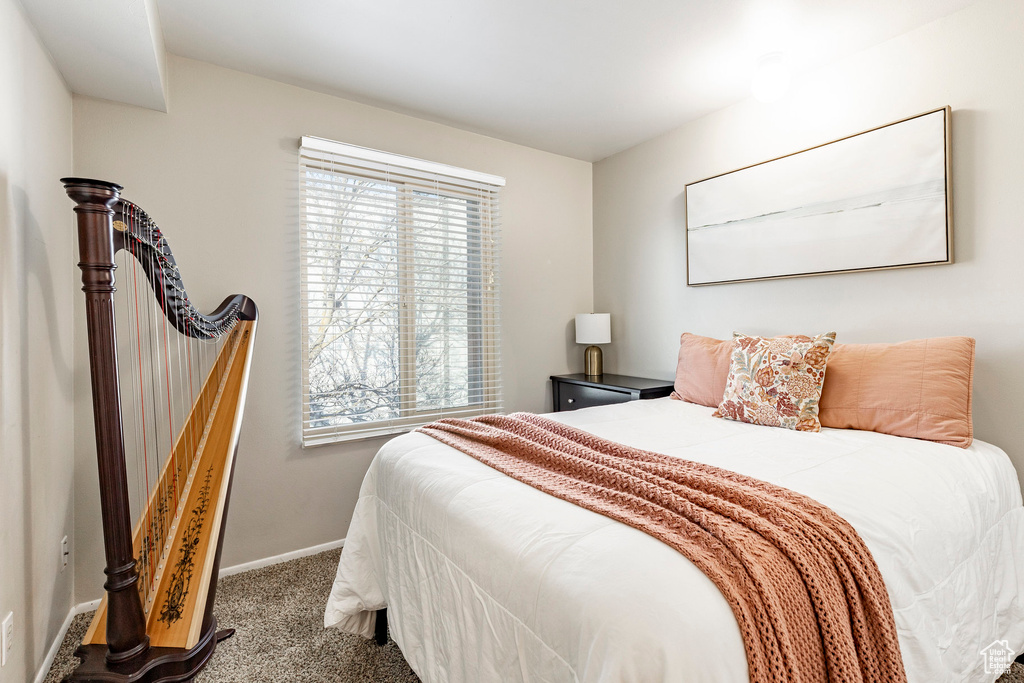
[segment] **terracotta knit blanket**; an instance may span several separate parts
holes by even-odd
[[[518,413],[507,416],[487,416],[469,420],[445,419],[418,429],[503,473],[540,490],[639,529],[679,551],[711,579],[729,603],[743,635],[751,682],[906,681],[892,611],[884,583],[870,552],[852,527],[829,508],[803,495],[769,483],[715,467],[621,445],[533,414]]]

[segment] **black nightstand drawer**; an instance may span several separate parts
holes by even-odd
[[[565,383],[560,386],[558,393],[558,405],[554,407],[556,411],[563,411],[602,405],[632,401],[634,397],[629,393],[593,387]]]
[[[603,405],[668,396],[673,391],[673,381],[659,380],[609,374],[593,377],[582,374],[551,376],[553,400],[553,410],[556,412]]]

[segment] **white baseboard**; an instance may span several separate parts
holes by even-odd
[[[87,612],[94,610],[98,607],[100,599],[73,606],[69,611],[56,637],[52,643],[47,653],[43,663],[34,679],[34,683],[42,683],[49,671],[51,667],[75,616]]]
[[[290,552],[221,569],[219,573],[220,578],[316,554],[337,548],[343,547],[345,538],[334,541]],[[35,678],[33,683],[42,683],[51,667],[75,616],[97,609],[101,600],[95,599],[72,607],[47,653],[46,657]]]
[[[72,616],[96,610],[99,606],[101,601],[99,598],[94,600],[82,603],[73,607],[71,611]]]
[[[317,545],[262,559],[236,565],[226,568],[222,568],[219,573],[220,578],[243,572],[265,567],[338,548],[343,546],[345,539],[341,539]]]

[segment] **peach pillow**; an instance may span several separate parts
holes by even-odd
[[[822,426],[866,430],[921,439],[966,448],[973,442],[972,408],[973,372],[975,340],[967,337],[944,337],[889,344],[837,344],[830,355],[819,411]]]
[[[722,400],[725,390],[734,344],[733,340],[725,341],[687,333],[681,335],[673,397],[689,402],[710,407],[717,407]]]

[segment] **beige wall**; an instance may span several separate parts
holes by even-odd
[[[1020,87],[1024,66],[1024,4],[1017,0],[984,0],[971,7],[800,79],[784,101],[770,106],[750,100],[708,116],[595,164],[594,175],[595,306],[613,314],[613,343],[607,348],[606,366],[621,372],[672,378],[679,335],[684,330],[727,339],[733,330],[769,334],[837,330],[840,342],[876,342],[944,335],[969,335],[978,339],[974,402],[976,436],[1001,446],[1024,473],[1024,414],[1022,343],[1024,336],[1024,190],[1024,87]],[[683,190],[685,184],[948,104],[952,109],[955,265],[692,288],[686,287]]]
[[[73,585],[71,568],[61,572],[60,540],[72,532],[73,463],[72,414],[72,302],[77,290],[72,249],[73,219],[70,203],[57,180],[72,169],[71,97],[15,1],[0,0],[0,618],[13,610],[16,630],[12,656],[0,671],[0,683],[21,683],[34,677],[71,606]]]
[[[541,411],[550,405],[548,375],[580,370],[579,352],[568,336],[573,314],[592,310],[592,165],[187,59],[169,58],[169,110],[167,114],[76,96],[74,102],[75,173],[123,183],[126,196],[144,207],[166,231],[188,287],[200,307],[211,308],[228,292],[244,292],[259,304],[261,316],[223,559],[227,566],[339,539],[346,533],[362,477],[381,440],[303,450],[299,446],[298,224],[297,141],[304,133],[502,175],[508,179],[503,201],[503,353],[507,409]],[[77,600],[99,596],[102,564],[84,337],[76,338],[76,468]],[[81,301],[76,297],[78,325],[82,325]]]

